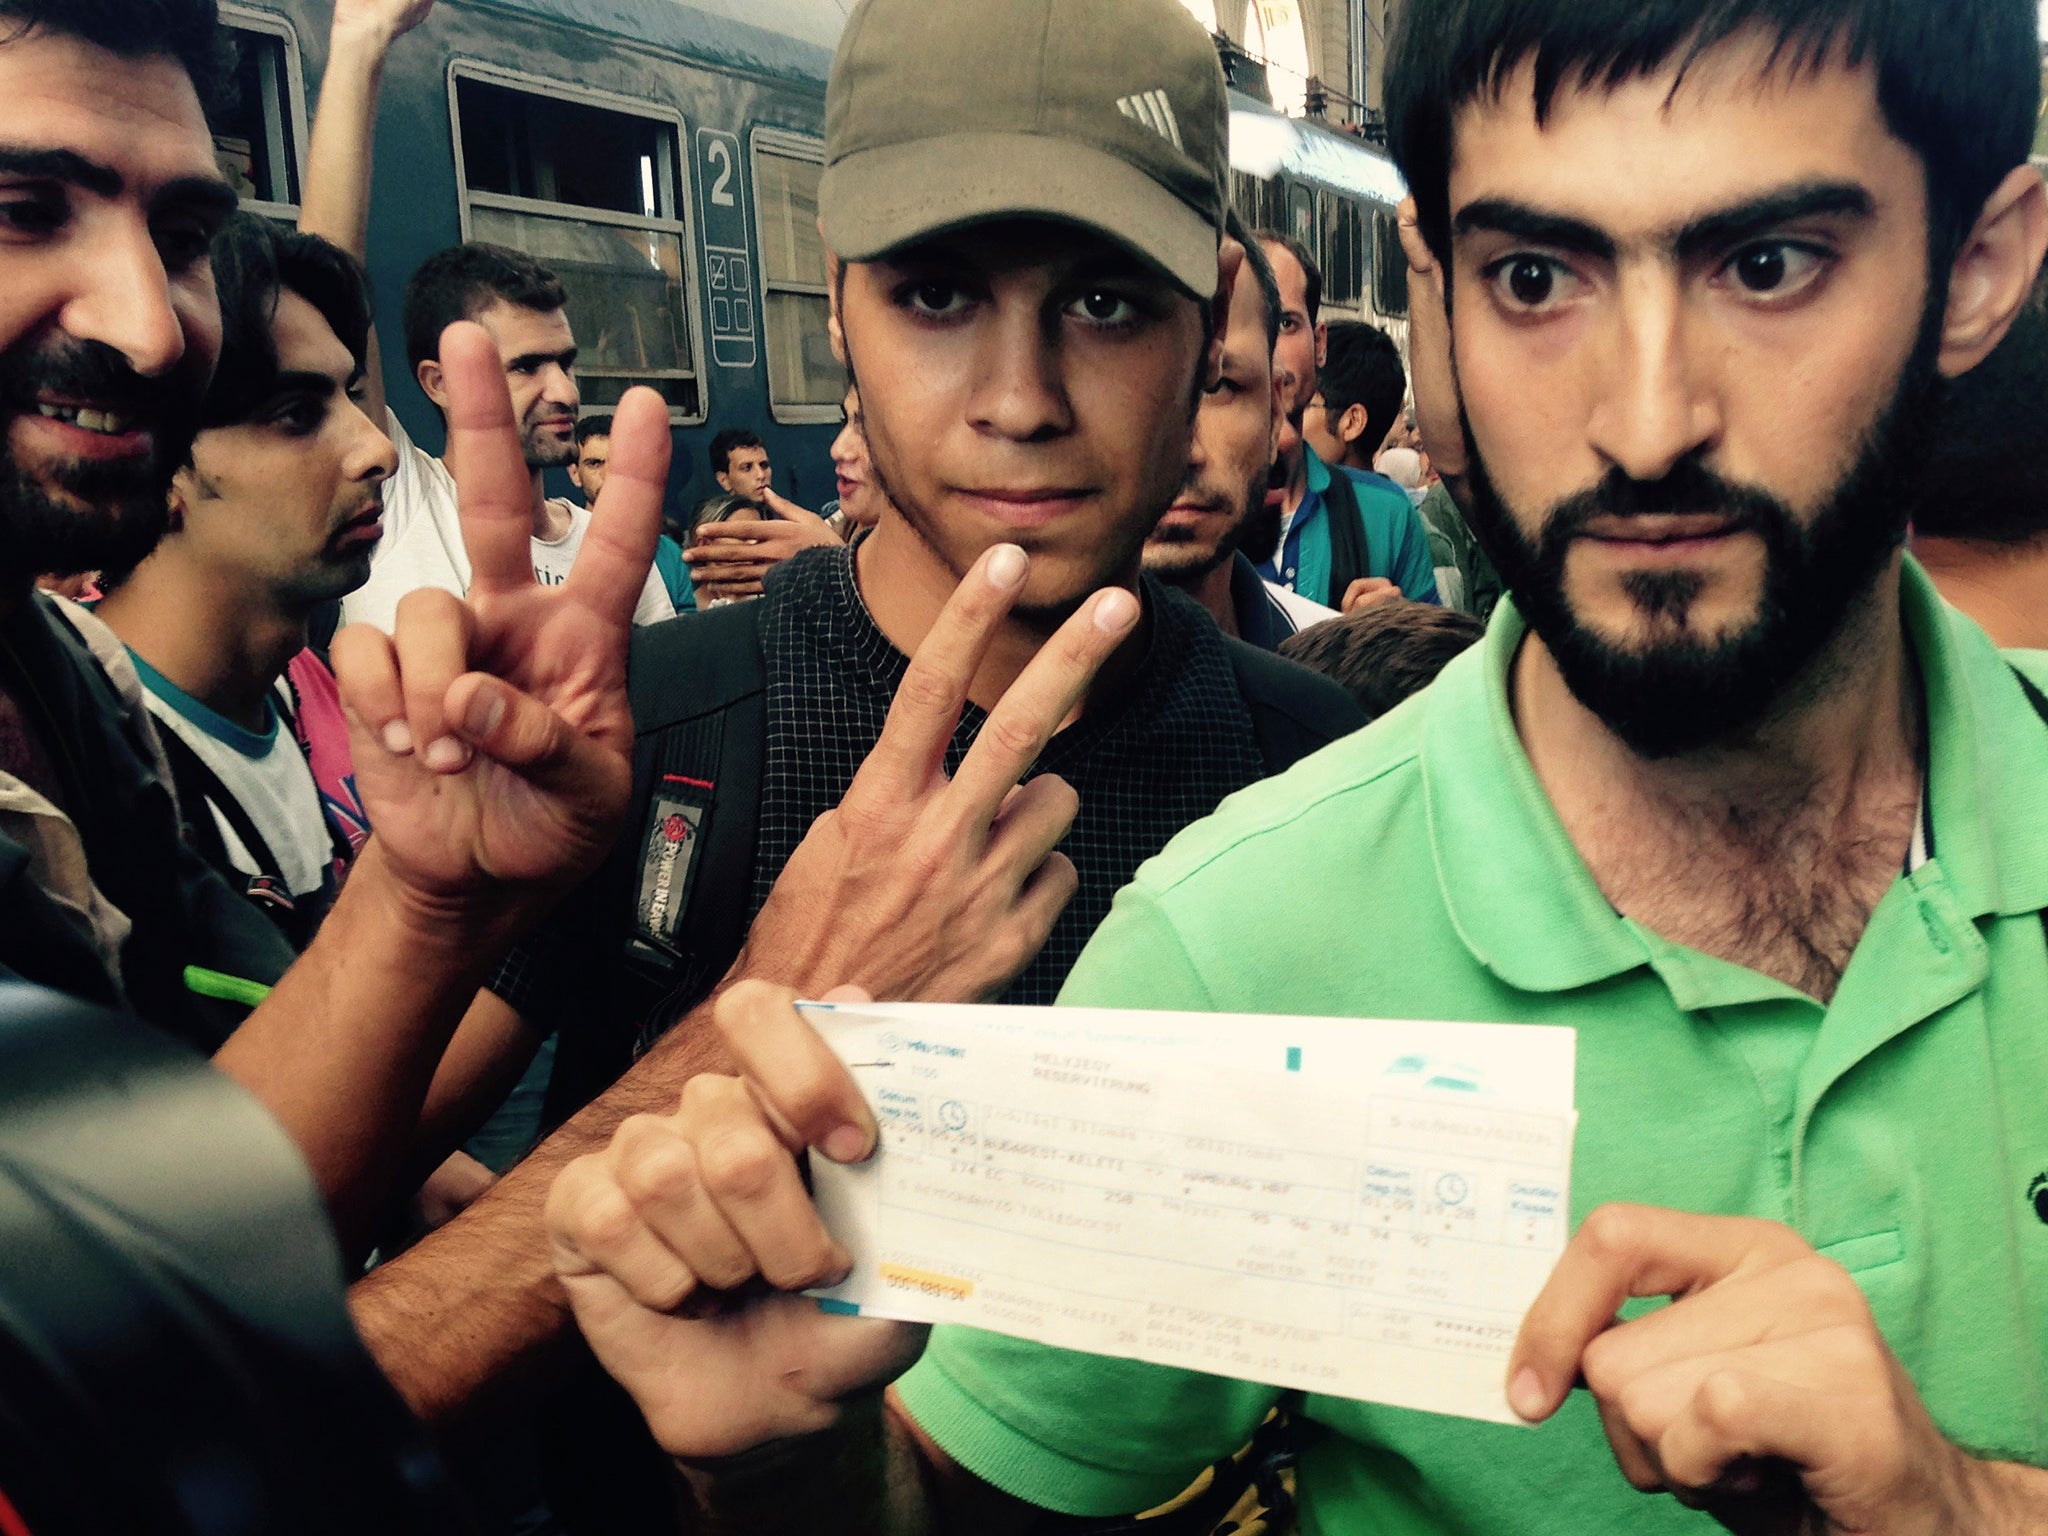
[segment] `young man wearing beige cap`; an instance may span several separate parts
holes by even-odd
[[[832,75],[821,211],[836,319],[886,509],[859,547],[805,551],[780,567],[760,601],[648,631],[633,658],[641,789],[619,857],[533,956],[569,983],[523,991],[564,1030],[557,1107],[601,1096],[467,1214],[357,1288],[363,1331],[416,1407],[435,1415],[562,1329],[567,1313],[541,1235],[540,1208],[553,1173],[636,1112],[670,1112],[691,1073],[728,1068],[702,1013],[669,1030],[621,1081],[642,1024],[668,1025],[726,974],[819,989],[851,981],[889,996],[1050,1002],[1117,889],[1175,833],[1236,791],[1363,722],[1341,689],[1222,636],[1197,604],[1140,573],[1141,546],[1185,475],[1197,402],[1216,376],[1235,265],[1219,252],[1227,173],[1224,84],[1210,40],[1173,0],[870,0],[851,17]],[[759,655],[763,724],[720,715],[719,734],[756,731],[761,755],[750,773],[684,764],[673,716],[646,703],[658,689],[703,696],[711,653]],[[706,956],[702,928],[736,911],[732,948]],[[733,859],[730,826],[747,815],[756,827]]]

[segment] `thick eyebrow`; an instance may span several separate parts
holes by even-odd
[[[1671,243],[1682,260],[1729,248],[1789,223],[1816,217],[1846,217],[1860,222],[1874,216],[1875,201],[1866,188],[1849,181],[1816,181],[1768,193],[1741,204],[1698,217],[1681,228]]]
[[[0,145],[0,175],[51,180],[75,186],[100,197],[113,198],[122,192],[126,183],[119,172],[68,149]],[[151,201],[158,208],[170,203],[224,218],[238,205],[236,195],[224,179],[199,175],[180,177],[159,188]]]
[[[535,353],[523,354],[508,361],[506,367],[508,371],[531,369],[552,362],[566,370],[572,369],[580,350],[573,347],[557,353]]]
[[[34,149],[16,145],[0,145],[0,175],[44,178],[76,185],[99,196],[111,198],[120,194],[125,182],[118,172],[67,149]]]
[[[1453,235],[1459,236],[1477,232],[1497,233],[1518,240],[1610,261],[1617,252],[1613,239],[1589,223],[1502,198],[1483,198],[1460,208],[1453,221]]]
[[[1649,245],[1684,259],[1736,245],[1790,222],[1817,217],[1871,218],[1876,206],[1868,189],[1852,181],[1821,180],[1779,188],[1725,208],[1713,210],[1650,237]],[[1618,246],[1612,235],[1584,221],[1502,198],[1484,198],[1467,205],[1453,218],[1454,235],[1485,231],[1602,260],[1614,260]]]
[[[274,380],[271,392],[273,401],[301,395],[327,399],[346,387],[329,374],[313,370],[281,371]],[[352,385],[363,376],[361,370],[355,370],[347,384]]]

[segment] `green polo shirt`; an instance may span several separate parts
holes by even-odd
[[[2048,731],[1981,630],[1943,605],[1910,561],[1903,582],[1908,633],[1927,693],[1931,857],[1885,894],[1828,1007],[1772,979],[1661,939],[1609,907],[1538,785],[1510,718],[1506,679],[1525,625],[1503,601],[1484,644],[1452,663],[1437,684],[1366,730],[1232,799],[1139,870],[1071,974],[1062,1002],[1105,1006],[1562,1024],[1579,1030],[1573,1221],[1607,1201],[1786,1221],[1853,1274],[1944,1431],[1963,1446],[2048,1465],[2048,1229],[2030,1196],[2048,1167],[2048,960],[2040,912],[2048,903]],[[955,1459],[1000,1488],[1055,1511],[1105,1516],[1154,1506],[1247,1439],[1277,1392],[1195,1373],[1050,1349],[967,1330],[941,1328],[902,1392],[916,1418]],[[1573,1533],[1719,1529],[1705,1517],[1630,1490],[1611,1461],[1591,1399],[1581,1391],[1542,1428],[1502,1427],[1312,1395],[1300,1487],[1306,1533]],[[2048,682],[2048,653],[2012,658]]]

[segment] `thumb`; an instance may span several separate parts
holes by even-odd
[[[625,791],[625,768],[616,751],[574,729],[553,709],[490,674],[473,672],[457,677],[444,697],[445,717],[456,724],[456,733],[479,754],[514,772],[538,791],[598,820],[615,813]]]

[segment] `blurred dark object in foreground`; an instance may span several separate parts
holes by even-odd
[[[460,1533],[471,1529],[422,1434],[361,1348],[344,1309],[341,1258],[304,1163],[283,1133],[245,1092],[204,1060],[148,1027],[23,983],[0,983],[0,1529],[50,1536],[255,1536],[259,1533]]]

